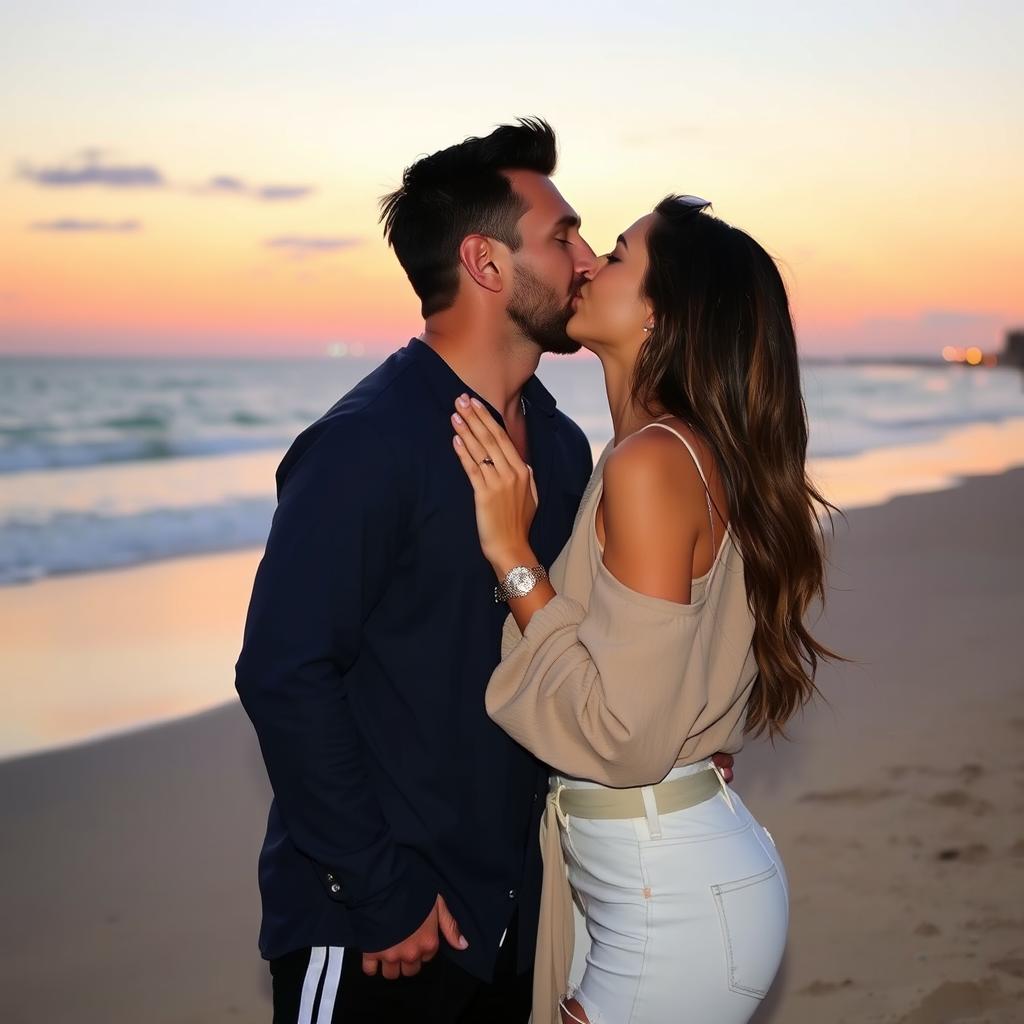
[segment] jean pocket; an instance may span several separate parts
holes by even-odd
[[[732,881],[711,886],[720,922],[727,960],[729,988],[734,991],[760,999],[765,996],[780,966],[785,947],[788,924],[788,901],[785,885],[775,862],[770,867],[756,874]]]

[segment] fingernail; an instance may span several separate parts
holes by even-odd
[[[457,404],[463,407],[467,406],[470,403],[466,395],[460,395],[457,400]]]
[[[472,398],[471,401],[473,405],[479,408],[483,408],[483,404],[476,399],[477,398]]]
[[[454,440],[455,445],[459,447],[463,447],[463,442],[461,438],[457,435],[455,435]]]
[[[453,421],[458,424],[463,424],[464,422],[462,418],[458,413],[454,413],[452,416]]]
[[[468,948],[468,943],[464,936],[460,936],[458,945],[460,949],[464,949]]]

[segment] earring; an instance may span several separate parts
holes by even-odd
[[[642,329],[646,332],[650,332],[653,329],[652,326],[644,325]]]

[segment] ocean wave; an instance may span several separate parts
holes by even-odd
[[[216,436],[179,439],[164,437],[126,437],[100,441],[55,444],[51,442],[18,440],[11,444],[12,431],[7,432],[8,444],[0,444],[0,474],[39,470],[74,468],[128,462],[145,462],[286,448],[298,431],[252,436]],[[21,431],[21,438],[32,437],[31,431]]]
[[[20,584],[54,576],[125,567],[173,557],[218,552],[258,546],[265,542],[274,509],[274,501],[263,498],[246,498],[215,505],[178,509],[153,509],[129,516],[106,516],[95,513],[59,512],[50,516],[17,516],[8,518],[0,530],[0,585]]]
[[[293,438],[376,365],[376,361],[230,362],[117,360],[108,362],[5,360],[0,373],[0,584],[134,565],[158,559],[262,545],[272,516],[275,467]],[[878,449],[936,441],[972,424],[995,424],[1023,414],[1019,375],[995,369],[905,368],[810,364],[803,380],[810,426],[809,457],[816,459],[843,458]],[[542,363],[539,376],[558,398],[559,407],[584,429],[597,456],[612,433],[599,361],[553,359]]]
[[[865,416],[862,421],[866,426],[887,431],[905,431],[909,429],[933,430],[939,432],[944,432],[959,426],[975,423],[998,423],[1019,416],[1021,409],[944,410],[940,413],[931,410],[918,413],[896,412],[887,411]],[[895,442],[900,444],[903,434],[894,435]]]

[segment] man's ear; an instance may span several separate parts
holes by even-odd
[[[503,290],[503,280],[502,267],[506,264],[507,248],[495,239],[479,234],[465,236],[460,245],[459,254],[461,264],[476,283],[487,290],[497,294]]]

